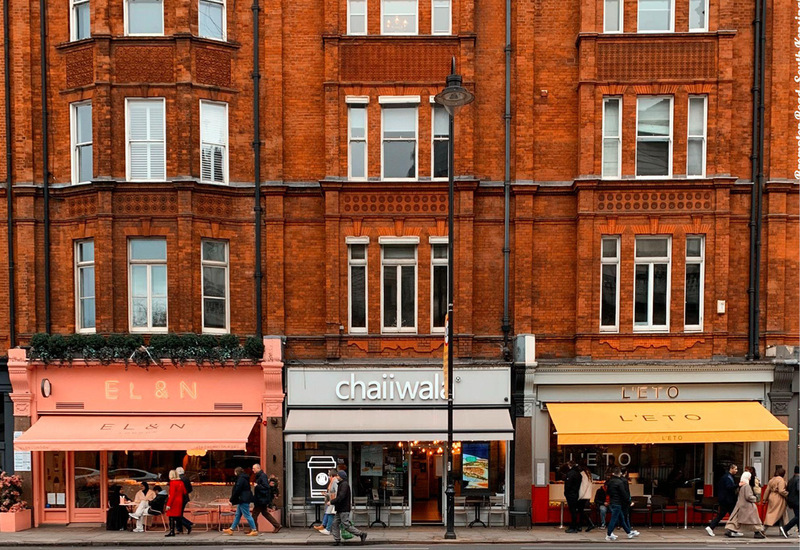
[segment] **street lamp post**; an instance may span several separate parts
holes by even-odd
[[[447,361],[447,421],[448,441],[446,455],[446,474],[447,478],[446,495],[446,526],[445,539],[455,539],[454,522],[454,500],[455,492],[452,475],[453,435],[453,366],[454,288],[454,271],[453,267],[454,249],[454,115],[460,108],[474,100],[474,95],[462,86],[462,77],[456,73],[455,56],[451,63],[451,73],[446,80],[446,87],[435,96],[435,102],[443,106],[449,115],[448,154],[448,308],[447,339],[448,344]]]

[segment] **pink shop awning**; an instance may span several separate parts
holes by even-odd
[[[40,417],[34,425],[14,441],[14,450],[27,451],[93,451],[116,450],[245,450],[247,441],[256,420],[254,416],[95,416],[48,415]]]

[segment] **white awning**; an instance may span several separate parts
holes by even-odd
[[[419,441],[447,439],[447,409],[395,409],[391,410],[347,409],[334,409],[304,410],[297,409],[289,412],[284,431],[286,441],[307,441],[311,442],[334,441]],[[508,409],[456,409],[453,417],[454,441],[498,441],[514,440],[513,427]]]

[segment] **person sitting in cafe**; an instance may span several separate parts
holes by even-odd
[[[107,530],[117,531],[126,529],[129,515],[125,504],[131,502],[129,498],[121,492],[121,486],[116,484],[109,487],[108,506],[106,525]]]
[[[164,507],[168,498],[168,492],[165,487],[163,490],[159,485],[154,485],[153,490],[156,494],[155,498],[150,502],[149,509],[150,511],[154,511],[158,513],[164,513]]]
[[[142,487],[142,490],[138,491],[134,499],[134,504],[136,504],[136,508],[134,512],[130,513],[130,517],[136,520],[136,527],[133,532],[144,532],[143,523],[143,519],[151,503],[156,497],[156,492],[149,488],[149,485],[146,481],[141,483]]]

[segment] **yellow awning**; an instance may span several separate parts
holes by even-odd
[[[788,428],[758,402],[648,402],[641,401],[621,403],[548,403],[547,407],[556,429],[559,445],[589,444],[702,443],[722,442],[789,441]]]

